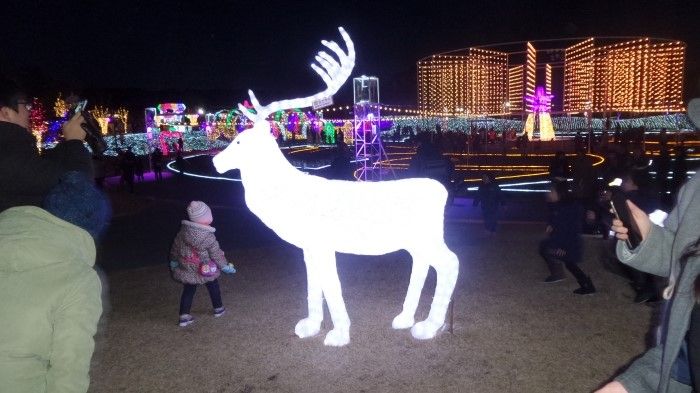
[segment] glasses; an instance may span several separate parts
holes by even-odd
[[[23,105],[26,109],[27,111],[31,111],[32,107],[32,104],[28,102],[24,101],[18,101],[17,103],[18,107],[19,105]]]

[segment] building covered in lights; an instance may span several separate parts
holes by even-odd
[[[603,117],[618,114],[683,112],[684,108],[682,100],[685,56],[685,43],[665,39],[600,37],[584,39],[557,39],[492,45],[468,48],[423,58],[417,62],[418,110],[424,116],[481,116],[508,115],[525,117],[535,112],[532,98],[539,86],[545,94],[554,96],[551,108],[552,114],[568,115],[600,113]]]

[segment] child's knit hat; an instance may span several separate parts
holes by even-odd
[[[206,225],[210,224],[213,220],[212,213],[210,209],[204,202],[200,201],[192,201],[187,208],[187,211],[190,221],[197,223]]]

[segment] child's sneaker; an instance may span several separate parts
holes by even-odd
[[[226,312],[225,307],[221,307],[219,308],[215,308],[214,311],[214,317],[221,317]]]
[[[194,322],[194,317],[188,314],[184,314],[180,316],[179,321],[179,325],[180,327],[184,327],[189,325]]]

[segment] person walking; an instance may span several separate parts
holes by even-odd
[[[482,214],[484,222],[485,229],[490,235],[495,234],[497,227],[499,209],[502,199],[501,191],[499,185],[496,183],[495,178],[492,173],[484,173],[482,176],[482,181],[478,188],[477,193],[473,201],[473,206],[481,205]]]
[[[543,282],[552,283],[562,281],[565,277],[562,265],[575,277],[580,287],[572,292],[581,295],[588,295],[597,292],[590,277],[578,266],[582,259],[583,249],[583,241],[581,236],[584,211],[579,202],[571,195],[566,182],[553,182],[547,197],[550,207],[550,219],[546,230],[548,237],[540,243],[540,254],[547,264],[550,274]]]
[[[215,228],[211,226],[213,219],[211,209],[202,201],[192,201],[187,208],[188,220],[182,220],[181,227],[174,240],[170,253],[170,266],[173,278],[183,284],[179,313],[179,326],[184,327],[194,322],[194,317],[190,314],[193,298],[198,285],[205,285],[209,293],[213,308],[213,316],[218,317],[222,316],[225,312],[221,297],[218,279],[221,271],[231,274],[235,272],[235,268],[228,262],[215,237]]]

